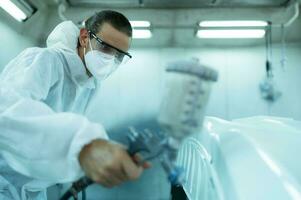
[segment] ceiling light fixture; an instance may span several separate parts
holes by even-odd
[[[136,39],[148,39],[152,37],[152,32],[150,30],[140,29],[134,29],[133,32],[133,38]]]
[[[249,38],[263,38],[265,35],[265,30],[261,29],[242,29],[240,30],[198,30],[196,35],[200,38],[215,39],[219,38],[222,39],[231,39],[236,38],[240,39]]]
[[[0,7],[5,10],[8,14],[15,18],[16,20],[20,22],[25,21],[32,15],[36,12],[37,9],[30,4],[25,0],[0,0]]]
[[[268,26],[268,22],[264,21],[256,21],[246,20],[244,21],[201,21],[199,24],[200,27],[264,27]]]
[[[22,21],[26,20],[27,18],[26,14],[18,7],[12,2],[9,0],[1,0],[0,3],[0,7],[3,9],[9,14],[17,20],[21,22]]]
[[[149,28],[151,25],[152,24],[148,21],[130,21],[131,26],[134,28]]]

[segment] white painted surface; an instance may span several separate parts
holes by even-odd
[[[243,119],[237,120],[232,122],[223,120],[216,118],[207,118],[205,122],[203,131],[186,140],[185,141],[179,153],[178,164],[184,168],[186,181],[183,186],[190,200],[242,200],[301,200],[301,185],[300,172],[301,162],[294,156],[295,152],[299,152],[301,143],[301,122],[285,118],[257,117]]]

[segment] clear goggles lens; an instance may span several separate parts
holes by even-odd
[[[115,62],[118,63],[123,64],[127,63],[130,58],[130,56],[122,52],[121,52],[114,48],[110,46],[105,44],[106,43],[101,43],[97,41],[96,40],[95,50],[97,50],[107,54],[112,55],[115,57]]]

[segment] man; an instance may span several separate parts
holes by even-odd
[[[96,182],[106,187],[113,187],[126,181],[138,179],[144,168],[136,165],[123,146],[108,140],[108,136],[100,124],[93,123],[83,116],[86,108],[99,82],[102,81],[115,71],[122,62],[131,57],[128,51],[130,46],[132,34],[132,28],[127,18],[118,12],[106,10],[95,14],[86,21],[85,27],[79,30],[70,22],[63,22],[52,32],[48,39],[48,48],[31,48],[24,51],[6,66],[0,77],[0,148],[3,157],[10,167],[26,176],[58,183],[74,181],[85,174]],[[11,172],[3,170],[6,164],[2,160],[1,175],[4,176],[0,180],[12,182]],[[24,178],[16,184],[17,191],[20,193],[28,179]],[[10,198],[16,198],[11,193]]]

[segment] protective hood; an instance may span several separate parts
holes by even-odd
[[[71,77],[75,80],[75,82],[82,86],[84,83],[86,87],[95,88],[95,81],[87,76],[84,65],[78,54],[77,50],[78,38],[80,34],[80,29],[71,21],[64,21],[56,26],[53,30],[48,37],[46,42],[48,48],[53,48],[55,49],[64,56],[67,63],[66,67],[67,67]]]
[[[76,49],[77,49],[78,39],[80,32],[79,28],[71,21],[64,21],[56,26],[52,32],[50,34],[47,39],[46,44],[47,42],[47,47],[55,47],[61,49],[68,50],[72,50],[73,52],[77,52]]]

